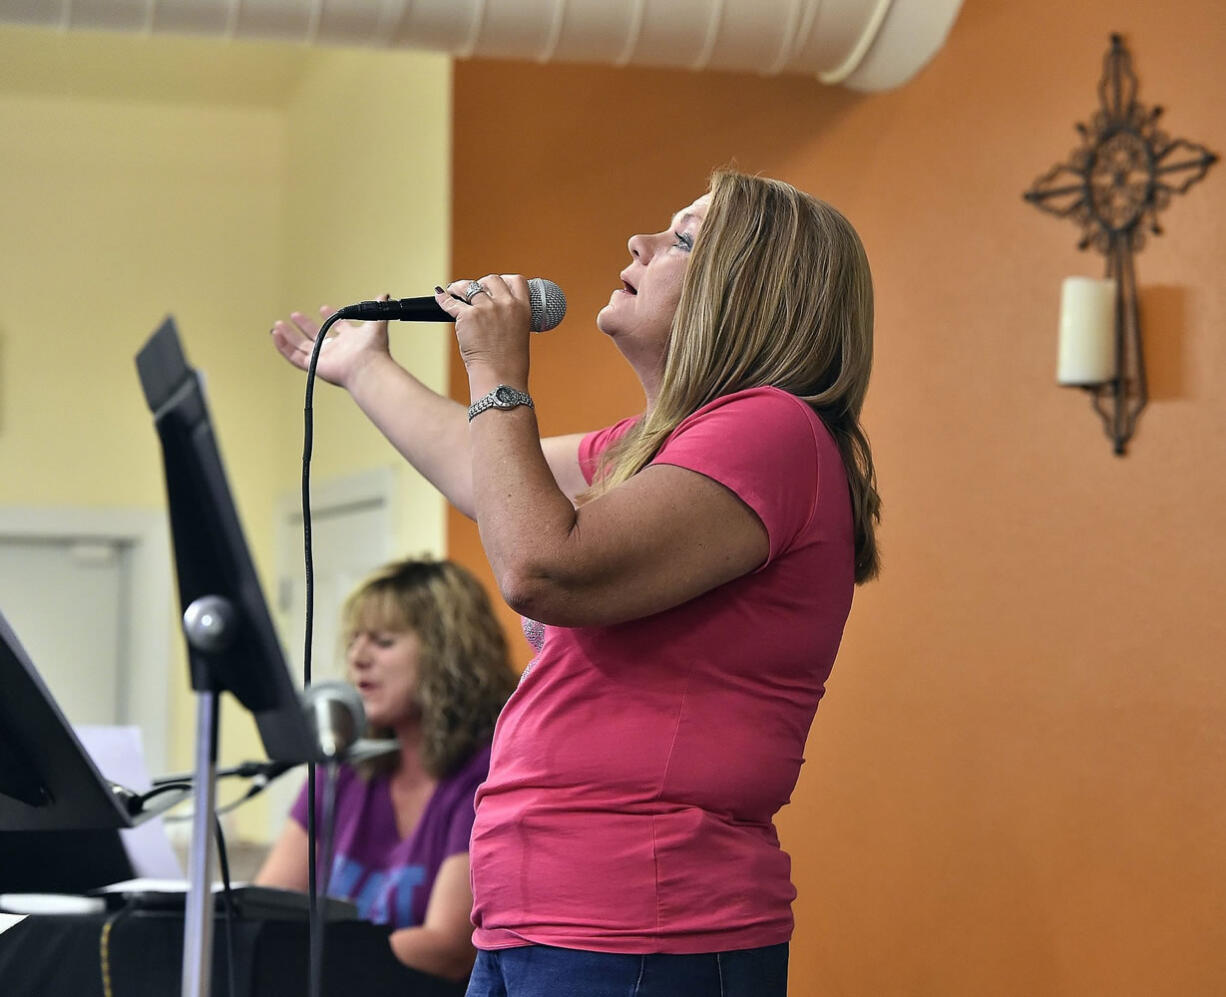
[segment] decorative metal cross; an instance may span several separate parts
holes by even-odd
[[[1023,197],[1041,210],[1072,219],[1084,228],[1079,249],[1095,248],[1106,256],[1106,276],[1116,280],[1116,376],[1113,381],[1087,387],[1117,454],[1122,455],[1148,397],[1139,323],[1133,254],[1143,248],[1148,234],[1162,234],[1156,215],[1168,206],[1172,195],[1185,193],[1219,158],[1204,147],[1182,139],[1172,139],[1156,127],[1163,108],[1148,109],[1136,100],[1137,84],[1130,55],[1120,35],[1113,34],[1098,89],[1100,105],[1088,124],[1075,124],[1083,141],[1066,163],[1057,165],[1037,179]]]

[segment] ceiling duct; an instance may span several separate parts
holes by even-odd
[[[434,50],[460,58],[479,57],[750,72],[812,74],[823,82],[865,91],[887,90],[905,83],[931,59],[945,41],[963,0],[0,0],[0,22],[72,30],[111,30],[149,35],[183,34],[307,43]]]

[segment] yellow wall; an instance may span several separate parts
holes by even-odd
[[[319,304],[340,305],[389,293],[395,298],[428,294],[436,283],[446,283],[450,256],[450,60],[438,55],[316,50],[311,69],[290,104],[283,306],[316,314]],[[316,420],[314,473],[322,480],[382,464],[396,467],[401,501],[396,536],[398,550],[444,552],[445,510],[438,493],[404,463],[343,393],[320,385],[315,396]],[[398,360],[436,390],[445,391],[453,339],[449,326],[399,324],[391,329],[392,352]],[[295,377],[287,409],[301,410],[301,377]]]
[[[134,353],[167,313],[175,314],[191,362],[205,371],[218,436],[256,559],[267,564],[269,498],[285,484],[276,472],[290,435],[276,393],[259,388],[280,373],[268,350],[250,347],[254,321],[277,307],[286,128],[282,116],[261,108],[176,108],[149,102],[0,97],[0,132],[11,139],[0,145],[0,198],[5,237],[0,275],[0,334],[3,338],[0,501],[23,506],[160,507],[164,504],[160,450],[135,372]],[[194,720],[180,638],[174,636],[171,687],[175,691],[171,768],[190,768]],[[228,714],[223,729],[226,747],[251,724]],[[233,746],[237,752],[250,751],[250,734]]]
[[[1,501],[13,503],[151,505],[160,502],[161,473],[151,421],[137,382],[133,359],[137,349],[168,312],[176,316],[192,361],[209,372],[209,389],[241,505],[270,488],[280,436],[274,397],[252,388],[277,367],[266,350],[246,356],[254,316],[270,313],[277,304],[286,126],[280,116],[262,109],[179,109],[151,104],[0,97],[0,200],[4,230],[0,276],[0,328],[4,343]],[[242,425],[272,425],[273,433],[236,432]]]
[[[303,377],[279,359],[267,338],[271,322],[292,307],[372,297],[385,290],[401,295],[424,293],[447,271],[450,65],[444,58],[406,53],[366,53],[172,39],[145,39],[0,29],[0,286],[0,504],[23,506],[114,506],[160,508],[164,505],[160,450],[136,377],[133,355],[167,312],[175,314],[190,361],[205,372],[213,417],[239,512],[267,590],[271,591],[277,498],[297,491],[301,465]],[[389,451],[331,388],[317,390],[314,481],[393,461]],[[442,503],[405,470],[397,542],[404,550],[443,550]],[[175,716],[171,768],[190,768],[196,721],[177,633],[172,673]],[[432,330],[397,338],[396,354],[430,384],[446,385],[446,331]],[[222,763],[263,755],[246,712],[227,704],[222,721]],[[243,810],[243,829],[262,833],[264,820],[258,807]],[[372,138],[355,147],[346,141],[352,130]]]
[[[1124,31],[1133,49],[1143,103],[1165,106],[1164,127],[1225,154],[1226,19],[1217,0],[1189,0],[1174,9],[1139,0],[1088,0],[1075,4],[968,0],[946,46],[915,80],[895,93],[861,96],[803,79],[473,62],[456,64],[455,119],[481,126],[455,130],[455,269],[459,275],[512,268],[556,278],[570,298],[569,318],[534,344],[532,388],[544,432],[578,432],[638,410],[643,400],[623,361],[591,323],[627,263],[626,236],[657,229],[702,189],[707,171],[728,161],[794,182],[841,207],[863,233],[877,288],[876,364],[866,414],[884,496],[883,577],[858,592],[841,652],[812,732],[800,784],[778,821],[798,889],[792,997],[1206,997],[1226,994],[1226,623],[1225,353],[1226,167],[1220,164],[1160,216],[1166,230],[1137,255],[1153,396],[1128,457],[1116,458],[1085,396],[1054,385],[1059,286],[1066,273],[1100,274],[1102,258],[1075,250],[1079,229],[1023,203],[1021,192],[1077,144],[1073,123],[1090,117],[1110,32]],[[454,517],[452,555],[483,566],[476,532]],[[457,368],[452,386],[466,398],[466,381]]]

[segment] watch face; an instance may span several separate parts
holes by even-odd
[[[495,394],[495,403],[501,406],[509,406],[515,403],[515,390],[509,387],[504,385],[497,388]]]

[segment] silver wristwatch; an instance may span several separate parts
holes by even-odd
[[[501,384],[475,402],[468,408],[468,416],[469,422],[477,415],[491,408],[508,409],[523,405],[534,407],[531,397],[527,394],[505,384]]]

